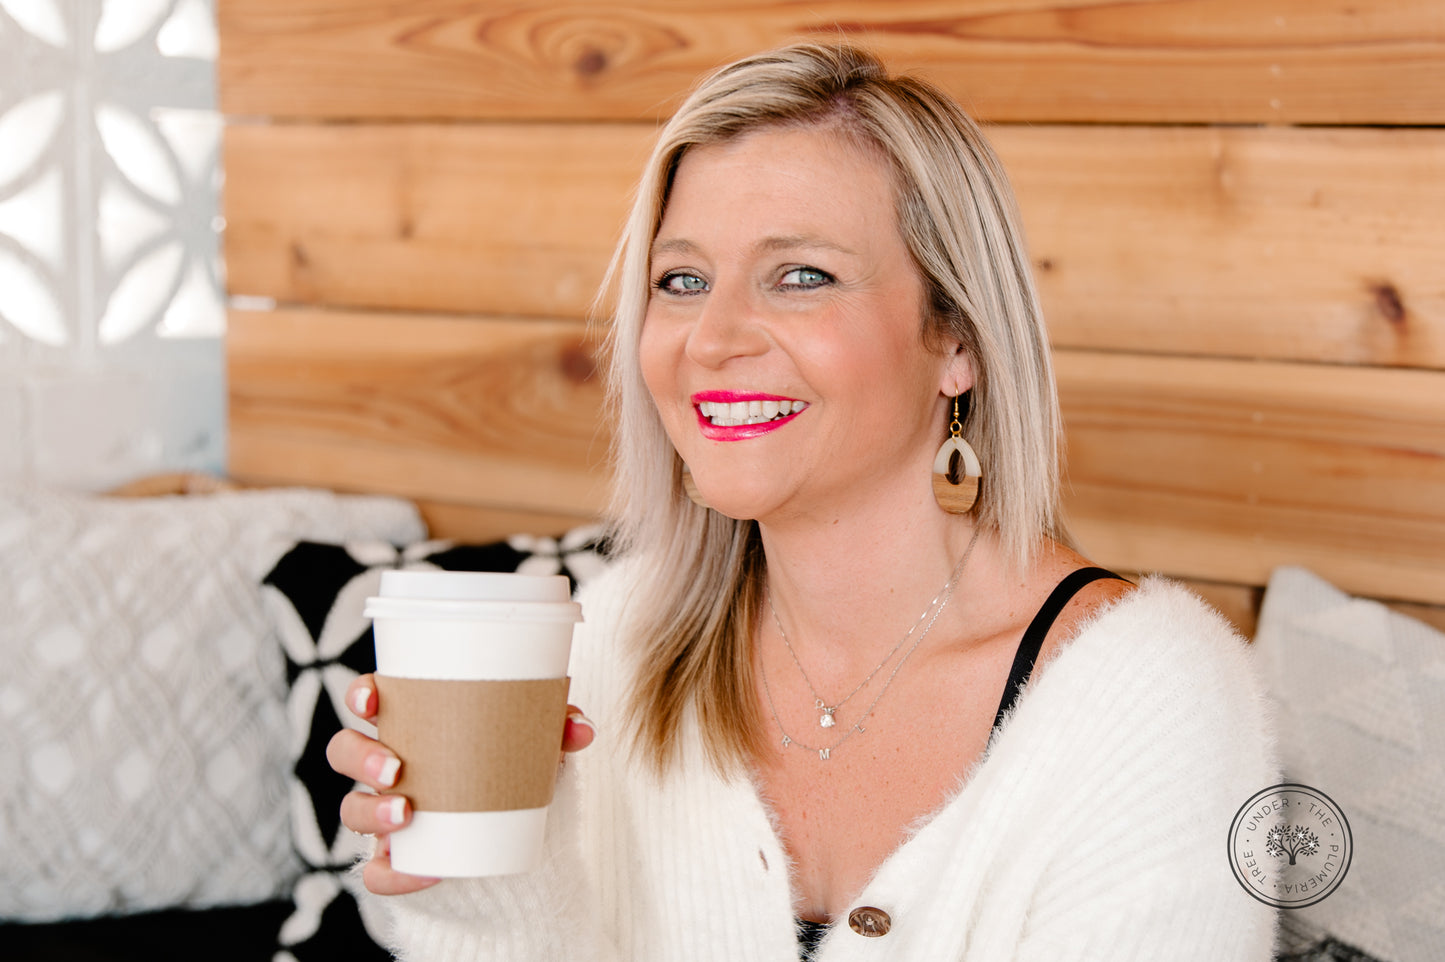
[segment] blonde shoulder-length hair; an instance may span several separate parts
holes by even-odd
[[[694,90],[658,135],[610,268],[604,293],[613,306],[608,368],[609,405],[614,422],[614,539],[640,568],[623,631],[640,656],[627,708],[636,751],[660,773],[675,758],[678,732],[689,712],[695,713],[709,759],[723,772],[739,770],[762,744],[750,652],[766,564],[756,524],[697,506],[683,494],[681,461],[669,440],[639,371],[638,344],[651,291],[650,252],[680,160],[691,147],[717,144],[759,129],[784,125],[824,125],[874,147],[893,169],[900,230],[926,284],[928,311],[920,326],[925,345],[957,340],[972,359],[975,381],[963,431],[985,466],[986,478],[975,513],[978,524],[996,531],[1006,556],[1023,567],[1046,538],[1067,540],[1058,511],[1059,418],[1049,350],[1012,194],[1002,167],[975,123],[945,94],[918,79],[889,76],[878,58],[851,46],[807,43],[749,57],[716,71]]]

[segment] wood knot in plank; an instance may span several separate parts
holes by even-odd
[[[1387,281],[1376,281],[1368,283],[1368,290],[1372,297],[1376,311],[1387,321],[1393,324],[1403,324],[1406,318],[1406,310],[1399,292],[1395,285]]]
[[[565,347],[561,352],[559,359],[559,365],[562,373],[567,380],[575,384],[581,385],[590,381],[595,377],[597,370],[595,359],[585,348],[579,345]]]
[[[608,66],[608,59],[605,52],[595,47],[587,47],[581,54],[574,63],[574,68],[578,75],[585,78],[593,77],[603,72]]]
[[[617,74],[645,70],[659,58],[688,48],[688,39],[671,27],[666,18],[643,12],[630,13],[616,5],[595,4],[584,13],[558,12],[544,5],[531,5],[527,9],[489,18],[487,43],[521,49],[540,66],[564,72],[584,89],[600,86]]]

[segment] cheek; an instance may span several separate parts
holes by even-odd
[[[831,324],[835,336],[822,338],[802,349],[802,354],[815,368],[826,372],[833,381],[860,395],[896,398],[928,395],[941,359],[925,350],[914,315],[907,310],[891,311],[885,307],[840,313]]]
[[[690,402],[679,400],[682,389],[678,374],[678,352],[669,333],[668,325],[645,322],[638,344],[638,359],[640,372],[662,427],[675,449],[687,439],[692,412]]]
[[[675,382],[675,365],[670,347],[660,325],[645,319],[638,345],[639,369],[655,405],[661,409],[665,409],[664,400],[672,395]]]

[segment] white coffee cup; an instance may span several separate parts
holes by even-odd
[[[402,873],[436,877],[468,877],[526,872],[538,865],[566,717],[567,671],[574,626],[582,620],[580,606],[570,600],[568,579],[562,576],[426,571],[387,571],[382,574],[379,596],[368,598],[364,614],[373,619],[379,700],[378,737],[402,758],[402,770],[393,791],[409,798],[413,809],[412,823],[391,835],[391,865]]]

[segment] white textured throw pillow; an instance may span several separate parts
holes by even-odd
[[[1445,821],[1441,820],[1445,788],[1445,634],[1373,601],[1351,597],[1304,569],[1282,568],[1274,572],[1265,595],[1255,643],[1277,711],[1280,752],[1286,778],[1321,790],[1342,809],[1353,836],[1353,858],[1341,886],[1319,903],[1283,913],[1282,932],[1286,951],[1315,951],[1311,958],[1374,958],[1396,962],[1445,958]],[[1335,954],[1318,954],[1322,945]]]
[[[413,505],[402,500],[291,489],[128,500],[36,492],[0,493],[0,772],[0,918],[29,921],[259,901],[284,894],[299,870],[288,827],[286,776],[288,736],[283,659],[263,604],[259,579],[275,562],[287,539],[416,541],[425,531]]]

